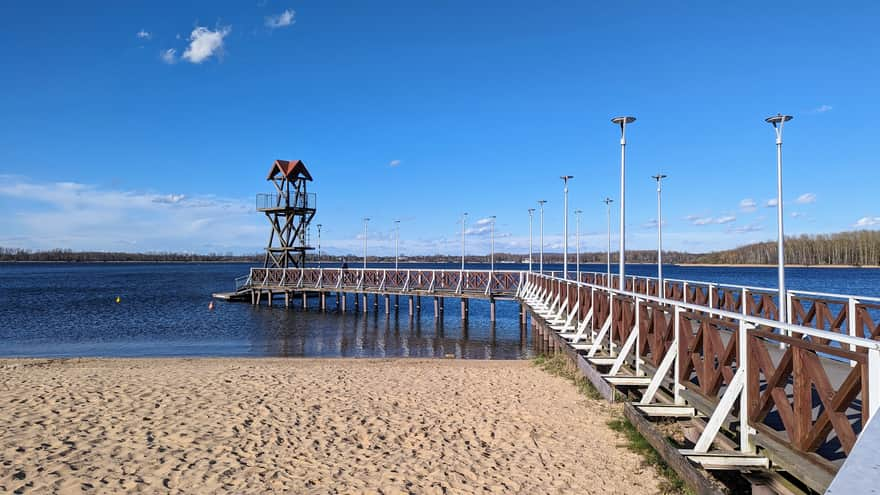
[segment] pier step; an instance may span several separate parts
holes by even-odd
[[[668,417],[691,418],[696,416],[696,410],[694,407],[670,404],[632,404],[636,409],[644,415],[650,417]]]
[[[708,470],[737,470],[748,467],[769,469],[769,459],[765,457],[761,456],[740,453],[733,451],[712,451],[704,453],[700,453],[687,449],[680,449],[679,453]]]
[[[609,357],[594,357],[586,359],[591,363],[596,366],[610,366],[614,364],[617,358]]]
[[[617,376],[603,375],[601,376],[609,383],[616,386],[626,386],[647,387],[651,382],[651,377],[627,376],[615,375]]]

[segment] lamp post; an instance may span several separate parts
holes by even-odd
[[[785,280],[784,265],[784,240],[783,217],[782,169],[782,136],[784,123],[792,119],[793,116],[778,114],[764,119],[774,127],[776,137],[777,159],[777,214],[778,230],[777,234],[778,238],[777,248],[778,254],[778,281],[779,307],[778,318],[782,323],[787,321]]]
[[[495,228],[496,216],[494,215],[489,217],[491,220],[490,233],[491,240],[490,255],[490,273],[494,271],[494,248],[495,232]]]
[[[580,240],[579,229],[582,210],[577,209],[574,211],[576,218],[576,280],[580,283]]]
[[[620,142],[621,148],[620,185],[620,216],[619,265],[619,290],[625,290],[625,160],[626,140],[625,135],[626,125],[636,121],[635,117],[630,116],[614,117],[611,122],[620,126],[621,134]]]
[[[364,224],[364,232],[363,261],[363,269],[366,270],[367,266],[367,243],[368,227],[368,223],[370,220],[369,216],[363,218]]]
[[[466,226],[467,212],[462,214],[462,253],[461,270],[464,271],[465,267],[465,254],[466,250],[465,237],[465,230]]]
[[[532,236],[533,220],[533,215],[536,209],[532,208],[528,208],[529,220],[529,251],[528,264],[529,272],[532,273],[532,255],[533,251],[532,246],[532,242],[533,234]]]
[[[547,200],[539,200],[538,202],[540,210],[540,234],[539,257],[539,273],[543,275],[543,258],[544,236],[543,237],[544,229],[544,206],[547,202]]]
[[[606,273],[606,284],[609,288],[611,284],[610,273],[610,264],[611,242],[611,204],[613,201],[611,198],[607,197],[602,201],[606,204],[607,216],[607,242]]]
[[[568,278],[567,263],[568,230],[568,181],[575,176],[565,175],[560,177],[564,183],[564,230],[563,235],[564,239],[563,246],[563,277],[566,281]]]
[[[395,270],[398,270],[399,260],[399,246],[400,220],[394,220],[396,237],[395,238]]]
[[[658,174],[651,177],[657,181],[657,208],[658,246],[657,251],[658,297],[665,297],[662,272],[662,221],[661,198],[661,180],[667,177],[667,175],[658,173]]]
[[[318,264],[319,270],[321,267],[321,235],[322,223],[321,225],[320,223],[316,225],[318,234],[317,248],[318,252]]]

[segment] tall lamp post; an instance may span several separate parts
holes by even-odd
[[[574,211],[576,218],[576,280],[580,283],[580,236],[579,231],[581,215],[583,212],[579,208]]]
[[[467,216],[468,215],[465,211],[462,216],[462,253],[461,270],[464,271],[465,267],[465,253],[466,251],[465,236],[466,230],[465,232]]]
[[[529,272],[532,273],[532,260],[533,254],[532,241],[533,237],[532,233],[533,225],[533,215],[536,209],[532,208],[528,208],[529,220],[529,251],[528,264]]]
[[[400,220],[394,220],[395,228],[395,270],[398,270],[399,266],[399,250],[400,228]]]
[[[564,239],[563,246],[563,277],[566,281],[568,278],[567,264],[568,258],[567,259],[568,236],[568,181],[575,176],[565,175],[560,177],[564,183],[564,230],[563,235]]]
[[[661,180],[667,177],[667,175],[658,173],[658,174],[652,177],[657,182],[657,216],[658,238],[657,258],[658,288],[658,297],[665,298],[665,292],[663,283],[662,268],[662,221],[661,198]]]
[[[785,283],[784,260],[784,240],[783,217],[782,169],[782,136],[784,123],[792,119],[793,116],[779,114],[764,119],[774,127],[776,137],[777,159],[777,214],[778,230],[777,234],[778,238],[777,248],[778,254],[778,281],[779,307],[778,318],[780,322],[787,322],[787,307]]]
[[[540,212],[540,229],[539,262],[539,273],[543,275],[543,258],[544,236],[543,237],[544,229],[544,206],[547,202],[547,200],[540,200],[538,201]]]
[[[367,225],[370,221],[370,217],[364,217],[364,270],[368,269],[367,268]]]
[[[316,225],[318,234],[317,247],[318,253],[318,264],[319,270],[321,267],[321,237],[322,223],[321,225],[320,223]]]
[[[490,273],[494,271],[494,250],[495,230],[496,216],[494,215],[489,217],[491,220],[491,225],[490,227],[491,231],[490,238],[491,236],[490,259]]]
[[[611,198],[607,197],[602,201],[606,204],[607,216],[607,242],[606,273],[606,286],[610,287],[611,283],[610,274],[610,265],[611,243],[611,204],[613,201]]]
[[[626,137],[625,133],[627,124],[633,123],[636,119],[631,116],[614,117],[611,122],[620,126],[621,134],[620,142],[621,148],[620,183],[620,216],[619,265],[619,290],[625,290],[625,173]]]

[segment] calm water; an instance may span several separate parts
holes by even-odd
[[[457,300],[447,300],[444,320],[435,322],[430,298],[422,298],[423,312],[411,321],[403,297],[400,312],[387,317],[383,309],[365,314],[329,312],[218,302],[214,311],[207,310],[211,292],[230,290],[234,278],[248,272],[245,264],[0,264],[0,356],[262,356],[431,357],[452,354],[460,358],[493,359],[515,359],[531,357],[531,335],[520,328],[516,303],[499,301],[497,321],[493,326],[488,320],[488,302],[471,300],[469,325],[462,327]],[[792,268],[787,271],[789,288],[796,289],[880,296],[880,269],[820,269]],[[777,273],[771,268],[667,267],[663,268],[666,277],[774,287]],[[631,274],[655,275],[655,267],[635,264],[627,269]],[[604,265],[584,265],[584,270],[603,271]],[[520,265],[503,265],[499,268],[519,269]],[[544,269],[562,269],[547,264]]]

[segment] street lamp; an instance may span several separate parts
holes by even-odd
[[[466,248],[465,241],[465,230],[466,226],[467,212],[462,214],[462,255],[461,270],[464,271],[465,267],[465,251],[466,253],[465,246]]]
[[[577,209],[574,211],[576,218],[576,280],[580,283],[580,238],[579,229],[582,210]]]
[[[395,240],[395,270],[398,270],[399,258],[399,248],[400,220],[394,220],[396,237]]]
[[[563,246],[563,279],[568,280],[567,263],[568,229],[568,181],[574,177],[570,175],[559,176],[564,182],[564,230],[563,235],[564,239]]]
[[[370,220],[369,216],[363,218],[364,224],[364,232],[363,261],[363,269],[366,270],[367,266],[367,243],[368,227],[368,223]]]
[[[532,252],[533,254],[532,241],[533,215],[535,211],[534,207],[528,209],[529,217],[529,255],[528,262],[529,272],[532,273]]]
[[[626,140],[625,135],[626,125],[636,121],[635,117],[630,116],[614,117],[611,122],[620,126],[621,132],[621,136],[620,140],[621,150],[620,183],[620,213],[619,268],[620,290],[625,290],[625,192],[625,158]]]
[[[489,217],[491,220],[491,237],[490,260],[490,273],[494,271],[494,248],[495,230],[496,216],[494,215]]]
[[[778,114],[764,119],[774,127],[776,135],[777,161],[777,200],[778,244],[777,248],[778,252],[778,279],[779,307],[778,319],[782,322],[787,322],[785,278],[784,267],[784,240],[783,217],[782,169],[782,136],[784,123],[792,119],[793,116]]]
[[[658,174],[651,177],[657,181],[657,216],[658,238],[657,264],[658,282],[658,297],[665,297],[662,272],[662,221],[661,198],[661,180],[667,177],[667,175],[658,173]]]
[[[317,224],[316,227],[317,227],[318,237],[317,245],[318,255],[318,264],[319,270],[321,267],[321,234],[322,224]]]
[[[540,250],[539,259],[539,273],[543,275],[543,258],[544,236],[543,237],[544,229],[544,204],[546,204],[548,200],[539,200],[538,202],[540,210],[540,241],[539,252]]]
[[[611,242],[611,204],[613,201],[611,198],[607,197],[602,201],[606,204],[607,214],[607,242],[606,273],[606,286],[610,287],[611,283],[610,274],[610,264]]]

